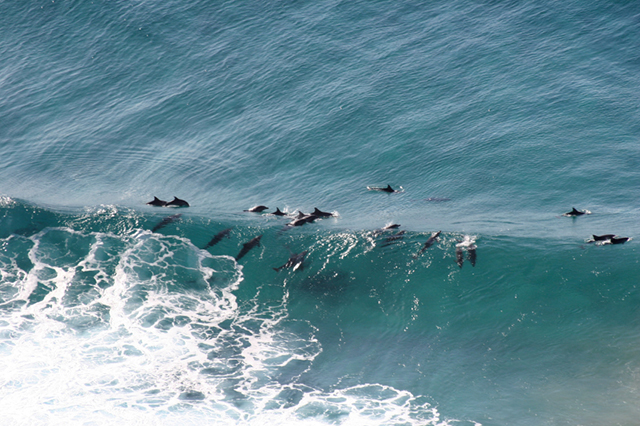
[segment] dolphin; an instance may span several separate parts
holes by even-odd
[[[280,216],[284,216],[287,214],[283,212],[278,208],[276,208],[276,211],[270,214],[272,214],[273,215]]]
[[[246,210],[242,210],[245,212],[257,212],[259,213],[263,211],[268,209],[269,208],[263,205],[258,205]]]
[[[587,240],[586,242],[589,243],[600,241],[603,241],[610,240],[617,235],[613,234],[604,234],[604,235],[597,236],[599,235],[592,235],[592,239]]]
[[[161,200],[154,196],[154,200],[153,200],[150,202],[146,203],[147,205],[158,206],[166,206],[167,202],[163,200]]]
[[[391,225],[386,225],[386,226],[382,228],[382,231],[390,230],[392,229],[396,229],[400,227],[402,225],[398,224],[389,224]]]
[[[571,211],[563,214],[563,216],[571,217],[582,216],[580,215],[590,214],[591,212],[587,210],[580,211],[573,207]]]
[[[311,214],[315,216],[320,218],[325,217],[332,217],[334,216],[333,213],[325,212],[321,211],[317,208],[315,208],[313,212]]]
[[[292,268],[295,272],[298,268],[303,269],[303,263],[305,258],[308,253],[308,250],[297,254],[292,254],[288,260],[285,264],[279,267],[273,269],[277,272],[284,268]]]
[[[233,228],[227,228],[217,233],[202,249],[206,249],[215,245],[219,242],[225,237],[229,238],[228,237],[228,235],[232,229]]]
[[[441,230],[437,232],[433,233],[429,238],[424,244],[418,254],[414,255],[414,259],[418,257],[435,242],[437,241],[439,234],[440,236]]]
[[[180,219],[182,215],[180,214],[170,216],[166,217],[155,226],[152,230],[152,232],[155,232],[169,224],[176,221],[180,220]]]
[[[238,261],[248,253],[253,247],[261,245],[260,244],[260,240],[262,236],[263,235],[259,235],[246,243],[243,244],[243,247],[235,259]]]
[[[465,235],[463,240],[458,240],[458,243],[456,245],[456,261],[461,268],[463,263],[464,259],[463,249],[467,251],[467,256],[472,266],[475,266],[476,260],[476,250],[475,239],[469,235]]]
[[[287,226],[292,227],[301,226],[307,223],[311,223],[315,221],[318,217],[312,214],[307,215],[301,214],[303,215],[300,215],[295,219],[287,224]]]
[[[402,239],[406,231],[404,230],[402,230],[386,238],[385,241],[390,242],[390,241],[394,241],[400,239]]]
[[[629,237],[617,237],[619,238],[614,237],[610,239],[610,243],[613,244],[623,244],[632,239]]]
[[[384,192],[391,193],[398,192],[400,191],[394,190],[389,184],[386,188],[384,187],[373,187],[367,186],[367,188],[368,190]]]
[[[473,267],[475,266],[476,260],[476,245],[472,244],[468,247],[467,251],[468,259]]]
[[[170,207],[168,206],[174,207],[172,206],[179,207],[189,207],[189,203],[186,201],[178,198],[174,196],[174,198],[171,202],[165,203],[167,204],[164,206]]]
[[[456,252],[455,250],[456,258],[456,262],[460,268],[462,268],[464,260],[463,251],[462,247],[458,246],[456,246]]]
[[[398,224],[390,224],[388,225],[387,225],[382,228],[376,229],[373,231],[372,232],[372,236],[375,237],[385,232],[390,230],[399,228],[402,225]]]
[[[405,232],[406,231],[402,230],[386,238],[385,241],[382,246],[386,246],[390,245],[395,241],[403,239]]]

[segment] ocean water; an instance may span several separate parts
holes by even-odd
[[[640,3],[629,1],[281,1],[78,1],[0,2],[0,410],[3,425],[205,425],[634,425],[640,417],[640,197]],[[297,228],[285,225],[293,219],[265,214],[277,208],[291,214],[319,209],[335,214]],[[632,239],[621,245],[587,243],[591,235],[614,234]],[[155,207],[145,204],[154,198],[188,200],[189,208]],[[303,264],[274,271],[302,251],[306,253]],[[258,236],[261,243],[236,260],[244,244]],[[561,216],[574,207],[592,212],[579,217]],[[399,189],[392,194],[366,190],[369,185]],[[270,207],[263,213],[243,212],[256,204]],[[207,243],[224,229],[228,234],[207,248]],[[436,231],[442,231],[433,245],[421,250]],[[376,231],[395,222],[398,230]]]

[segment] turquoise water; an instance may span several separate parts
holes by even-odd
[[[640,387],[638,258],[640,162],[639,31],[640,7],[633,2],[301,2],[56,2],[4,3],[0,21],[0,245],[0,409],[7,424],[138,424],[609,425],[634,425],[640,413]],[[336,215],[294,229],[284,225],[292,219],[242,211],[259,204],[291,213],[318,208]],[[456,264],[456,245],[476,244],[477,263]],[[611,233],[633,239],[622,245],[587,244],[589,236]],[[145,205],[154,198],[188,200],[190,208],[172,209]],[[274,270],[302,251],[309,251],[301,268]],[[236,261],[243,244],[261,234],[261,244]],[[374,232],[391,223],[401,224],[402,238],[386,240],[399,231]],[[402,189],[392,194],[366,190],[367,185]],[[592,212],[575,218],[561,216],[574,207]],[[213,236],[230,227],[227,237],[204,249]],[[419,254],[425,242],[437,230],[440,240]],[[165,217],[182,215],[153,232]]]

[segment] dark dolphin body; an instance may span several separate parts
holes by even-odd
[[[182,215],[180,214],[170,216],[166,217],[155,226],[152,230],[152,232],[155,232],[169,224],[176,221],[180,220],[180,219]]]
[[[170,202],[166,203],[166,205],[164,206],[171,207],[189,207],[189,203],[186,201],[178,198],[174,196],[174,199]]]
[[[314,222],[317,218],[318,217],[312,214],[308,214],[310,215],[304,215],[300,216],[300,215],[295,219],[287,224],[287,226],[292,227],[301,226],[305,224]]]
[[[386,187],[371,187],[367,186],[367,188],[368,190],[384,192],[390,193],[399,192],[395,190],[389,185],[385,188]]]
[[[425,243],[421,249],[418,254],[414,255],[414,259],[415,258],[419,257],[422,253],[437,241],[439,234],[440,236],[441,230],[437,232],[433,233]]]
[[[468,259],[473,267],[475,266],[476,262],[476,246],[472,244],[472,245],[468,247],[467,251],[468,257]]]
[[[313,212],[311,214],[315,216],[320,218],[325,217],[333,217],[333,213],[325,212],[321,211],[317,208],[315,208]]]
[[[610,239],[611,244],[623,244],[631,239],[632,238],[626,237],[621,237],[615,238],[615,237]]]
[[[303,269],[303,263],[305,258],[309,251],[303,251],[303,252],[296,254],[291,255],[287,262],[283,265],[279,267],[273,269],[277,272],[284,268],[292,268],[295,272],[298,268]]]
[[[384,244],[381,246],[387,246],[393,244],[393,242],[403,239],[405,232],[406,231],[402,230],[386,238]]]
[[[258,205],[260,206],[255,206],[249,209],[245,210],[242,211],[247,212],[259,212],[257,213],[263,212],[263,211],[268,209],[269,208],[263,205]]]
[[[167,202],[163,200],[161,200],[154,196],[154,200],[150,202],[146,203],[147,205],[158,206],[166,206]]]
[[[263,235],[259,235],[248,242],[243,244],[243,247],[235,259],[238,261],[243,257],[253,248],[260,245],[260,240],[262,236]]]
[[[228,238],[228,234],[232,231],[232,228],[227,228],[217,233],[202,249],[206,249],[215,245],[221,241],[224,237]]]
[[[623,244],[632,239],[629,237],[619,237],[614,234],[605,234],[603,235],[592,235],[593,238],[586,242],[589,243],[595,242],[599,245],[612,244]]]
[[[382,228],[382,231],[390,230],[392,229],[396,229],[400,227],[402,225],[398,224],[391,224]]]
[[[455,250],[456,258],[456,262],[460,268],[462,268],[464,260],[463,250],[462,247],[456,247],[456,252]]]
[[[600,241],[604,241],[609,240],[615,237],[615,234],[604,234],[604,235],[597,236],[599,235],[592,235],[592,239],[586,241],[589,243]]]
[[[272,214],[273,215],[280,216],[284,216],[287,214],[283,212],[278,208],[276,208],[276,211],[270,214]]]
[[[375,237],[385,232],[390,230],[399,228],[402,225],[398,224],[389,224],[391,225],[386,225],[385,227],[378,229],[377,229],[372,232],[372,236]]]
[[[573,207],[571,211],[563,214],[563,216],[574,217],[591,213],[587,211],[580,211]]]

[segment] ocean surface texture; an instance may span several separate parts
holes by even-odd
[[[640,3],[636,1],[353,0],[223,1],[132,0],[128,1],[0,0],[0,414],[2,425],[150,425],[637,426],[640,415]],[[153,198],[187,200],[189,207],[151,206]],[[295,221],[298,212],[311,213],[316,208],[333,215]],[[588,242],[603,233],[630,238]],[[269,207],[261,213],[243,211],[260,204]],[[574,208],[591,214],[562,216]],[[397,192],[367,190],[390,185]],[[289,216],[271,215],[278,208]]]

